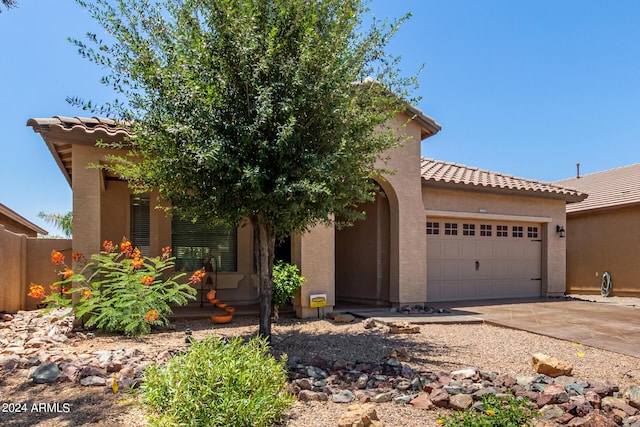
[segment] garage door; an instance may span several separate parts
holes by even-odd
[[[541,295],[541,225],[533,223],[461,220],[457,219],[432,219],[427,220],[427,301],[445,301],[502,298],[533,297]]]

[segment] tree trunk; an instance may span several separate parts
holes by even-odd
[[[273,271],[276,235],[273,225],[266,223],[262,215],[258,215],[253,221],[255,250],[257,265],[259,285],[259,302],[260,308],[259,335],[267,339],[270,345],[271,339],[271,316],[273,285]]]

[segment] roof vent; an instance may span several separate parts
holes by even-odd
[[[580,163],[578,163],[580,162],[576,163],[576,178],[580,178],[581,177],[580,174]]]

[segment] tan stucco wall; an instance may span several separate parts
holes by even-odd
[[[16,233],[6,230],[0,224],[0,270],[2,274],[0,278],[0,311],[15,312],[21,310],[36,309],[37,301],[27,296],[31,283],[44,285],[46,291],[49,292],[49,285],[60,279],[55,265],[50,263],[51,250],[61,250],[69,260],[71,253],[71,241],[67,239],[40,239]]]
[[[606,270],[611,275],[612,283],[612,295],[640,296],[640,227],[640,208],[636,207],[583,215],[569,215],[567,227],[567,287],[569,292],[587,294],[599,294],[603,275]]]
[[[43,285],[48,295],[50,292],[50,285],[55,282],[61,280],[60,271],[64,268],[51,263],[51,251],[61,251],[65,257],[65,262],[71,266],[71,259],[72,251],[71,247],[72,243],[72,239],[45,239],[27,238],[27,261],[28,265],[26,277],[25,293],[29,291],[29,286],[31,283]],[[37,305],[37,301],[32,298],[28,297],[24,308],[29,309],[35,309]]]
[[[292,255],[292,262],[299,267],[301,275],[305,277],[306,281],[301,288],[293,302],[297,316],[303,318],[311,318],[324,315],[324,313],[330,312],[335,304],[335,258],[333,249],[335,245],[335,230],[333,226],[319,225],[302,235],[295,235],[291,237]],[[310,294],[327,294],[327,306],[319,310],[315,308],[310,308]]]
[[[527,197],[512,194],[504,195],[473,191],[465,191],[422,186],[422,198],[427,219],[429,218],[429,212],[454,212],[462,216],[477,219],[488,219],[535,222],[541,224],[542,230],[542,286],[546,295],[561,295],[565,293],[566,287],[566,238],[560,238],[555,229],[556,225],[566,226],[565,202],[562,200]]]
[[[0,271],[2,271],[2,275],[0,275],[0,311],[14,312],[25,308],[26,294],[25,288],[26,280],[26,236],[9,231],[4,229],[4,226],[0,225]]]

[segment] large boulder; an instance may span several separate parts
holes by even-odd
[[[338,427],[384,427],[384,423],[378,418],[374,405],[368,404],[355,404],[348,407],[347,411],[341,416],[338,422]]]
[[[572,372],[573,367],[568,363],[547,355],[540,353],[534,354],[532,359],[533,363],[533,369],[538,373],[547,375],[551,377],[570,376]]]

